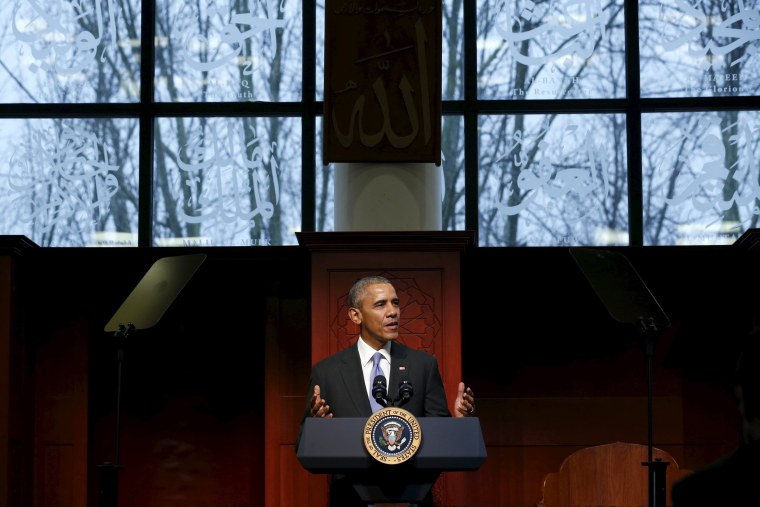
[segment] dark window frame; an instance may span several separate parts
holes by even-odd
[[[622,113],[626,115],[629,204],[629,246],[643,246],[643,207],[641,159],[641,115],[650,112],[741,110],[760,110],[756,100],[750,105],[747,97],[641,98],[639,85],[638,2],[625,2],[626,97],[621,99],[523,100],[478,100],[477,95],[477,6],[475,1],[468,1],[463,4],[464,95],[462,100],[443,100],[441,114],[460,116],[464,119],[465,177],[465,229],[477,232],[478,220],[478,149],[477,128],[479,114],[564,113]],[[321,121],[323,102],[316,100],[316,2],[303,2],[302,81],[302,96],[300,102],[178,103],[154,102],[155,52],[151,44],[141,46],[141,92],[139,104],[0,104],[0,118],[76,118],[81,117],[112,118],[123,117],[138,118],[140,125],[139,163],[140,169],[138,247],[152,247],[153,201],[153,140],[155,119],[161,117],[196,116],[280,116],[301,118],[302,128],[302,205],[301,231],[315,232],[316,172],[316,122]],[[142,41],[155,40],[155,2],[142,0]]]

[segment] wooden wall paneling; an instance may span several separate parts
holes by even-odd
[[[299,427],[305,404],[310,362],[310,347],[309,324],[304,320],[308,315],[307,300],[273,297],[267,298],[267,320],[265,338],[265,462],[264,466],[265,502],[266,507],[296,507],[306,505],[320,506],[319,500],[327,490],[326,477],[313,477],[296,461],[295,446]]]
[[[12,262],[10,256],[1,256],[0,261],[0,413],[10,414],[14,411],[11,405],[11,389],[10,366],[12,362],[11,354],[11,322]],[[11,477],[10,457],[11,441],[10,416],[8,417],[0,417],[0,503],[8,505],[10,498],[10,481]]]
[[[154,327],[137,330],[127,343],[124,362],[121,407],[119,505],[145,507],[262,505],[264,500],[264,398],[265,298],[261,290],[230,290],[233,281],[248,285],[255,279],[247,269],[252,264],[231,258],[218,262],[213,251]],[[127,281],[118,284],[120,295],[108,311],[90,312],[92,319],[92,391],[100,390],[99,403],[93,415],[94,438],[93,466],[114,460],[114,417],[117,364],[114,338],[101,332],[102,326],[122,303],[123,298],[155,260],[151,255],[165,255],[167,250],[156,249],[138,265]],[[95,292],[84,291],[87,298]]]
[[[25,271],[28,265],[28,258],[39,247],[24,236],[0,236],[0,505],[12,507],[23,507],[32,505],[34,490],[34,407],[33,348],[29,338],[26,324],[27,312],[25,304]]]
[[[82,319],[76,319],[67,326],[50,333],[43,342],[37,344],[35,362],[35,507],[87,507],[88,423],[88,335],[86,322]]]
[[[271,507],[276,506],[280,495],[280,453],[281,440],[280,421],[281,405],[278,368],[266,366],[265,371],[265,491],[265,505]],[[279,364],[278,333],[280,318],[278,299],[271,297],[266,300],[267,313],[265,335],[265,365]]]

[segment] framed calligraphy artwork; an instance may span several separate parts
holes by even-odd
[[[391,1],[327,0],[325,11],[325,80],[323,161],[325,165],[334,162],[432,162],[441,165],[441,0],[403,0]]]

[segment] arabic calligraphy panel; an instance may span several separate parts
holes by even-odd
[[[639,1],[640,65],[642,97],[659,97],[745,96],[757,95],[760,90],[760,63],[757,44],[760,39],[760,3],[756,0],[724,0],[720,2],[706,1],[687,2],[680,0]]]
[[[133,119],[83,119],[55,119],[0,120],[0,151],[9,155],[0,167],[0,234],[25,235],[40,246],[65,247],[104,246],[137,246],[138,143],[131,136],[137,136],[137,121]]]
[[[644,209],[648,210],[644,217],[644,245],[702,245],[733,244],[747,229],[758,227],[760,190],[758,160],[757,155],[760,151],[760,114],[756,111],[705,112],[683,113],[651,113],[642,115],[643,168]]]
[[[484,246],[549,246],[628,245],[628,195],[625,130],[625,117],[619,114],[567,114],[563,115],[497,115],[481,116],[479,123],[479,151],[482,155],[479,164],[479,245]]]
[[[87,103],[138,102],[140,97],[140,62],[141,0],[62,0],[58,1],[4,0],[0,5],[0,19],[4,21],[3,37],[0,43],[0,60],[4,66],[0,77],[0,103]],[[124,19],[129,23],[136,36],[124,29]]]
[[[261,0],[246,2],[206,0],[191,3],[168,0],[156,0],[156,100],[167,102],[209,102],[296,101],[301,100],[302,82],[302,2],[284,2],[280,0]]]
[[[478,0],[478,12],[488,19],[478,25],[478,73],[480,77],[478,85],[478,97],[484,99],[520,100],[543,99],[589,99],[626,97],[625,72],[624,0],[617,0],[601,3],[594,0],[561,0],[549,2]]]
[[[366,2],[342,0],[327,0],[325,6],[325,42],[324,165],[333,162],[433,162],[440,166],[441,107],[441,0],[409,0]]]
[[[301,182],[300,121],[295,118],[202,118],[158,119],[156,144],[167,147],[158,151],[154,169],[154,201],[156,205],[153,242],[157,246],[261,246],[298,244],[294,233],[300,230],[301,216]],[[279,134],[275,139],[272,132]]]

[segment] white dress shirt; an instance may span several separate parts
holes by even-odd
[[[366,390],[369,397],[371,392],[371,385],[374,379],[370,378],[373,367],[372,357],[376,351],[364,342],[360,337],[358,340],[358,349],[362,366]],[[383,372],[383,374],[388,382],[388,372],[390,372],[390,342],[386,342],[383,348],[379,350],[383,357],[380,362],[380,367]]]

